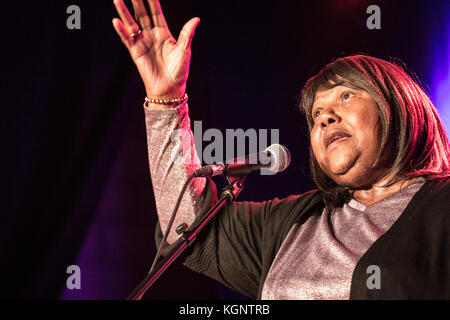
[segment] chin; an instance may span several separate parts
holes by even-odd
[[[336,157],[329,159],[325,170],[322,168],[327,175],[329,177],[336,183],[341,186],[353,188],[362,188],[366,186],[370,185],[374,177],[374,172],[365,168],[367,167],[361,164],[360,154],[345,153],[346,156]]]
[[[354,173],[353,166],[353,164],[349,164],[345,166],[341,165],[342,166],[334,166],[330,167],[323,171],[327,174],[328,178],[329,177],[337,183],[341,185],[345,185],[350,184],[354,182],[358,175]]]

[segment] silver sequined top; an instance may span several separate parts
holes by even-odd
[[[330,212],[325,208],[321,216],[312,216],[302,225],[294,225],[285,239],[272,265],[265,281],[261,297],[263,299],[334,299],[349,299],[352,275],[358,261],[374,242],[389,229],[401,214],[413,196],[426,181],[422,178],[418,178],[415,182],[395,193],[367,207],[353,199],[340,208],[335,209]]]
[[[271,267],[264,284],[261,299],[348,299],[350,295],[350,287],[353,271],[358,261],[374,242],[390,228],[425,181],[420,178],[407,187],[367,207],[355,200],[351,200],[341,208],[329,212],[325,208],[322,215],[310,217],[304,224],[293,226],[283,243]],[[175,108],[152,110],[145,108],[149,160],[151,176],[161,230],[165,230],[177,197],[184,183],[190,174],[201,166],[195,149],[188,111],[188,106],[185,102]],[[191,224],[205,200],[206,182],[205,178],[193,179],[187,190],[179,209],[174,226],[184,223]],[[173,228],[168,238],[169,243],[174,242],[178,237]]]

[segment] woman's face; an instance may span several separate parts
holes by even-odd
[[[324,172],[339,185],[354,187],[369,186],[378,181],[387,170],[383,165],[372,168],[375,162],[381,144],[382,128],[376,102],[366,91],[354,89],[339,85],[330,89],[322,89],[317,91],[312,110],[312,116],[314,120],[314,125],[311,132],[311,143],[313,152],[319,165]]]

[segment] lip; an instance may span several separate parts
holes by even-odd
[[[341,130],[336,130],[338,131],[329,132],[325,135],[324,142],[326,149],[328,149],[330,145],[337,141],[350,137],[352,136],[346,132]]]

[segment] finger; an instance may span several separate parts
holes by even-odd
[[[167,24],[161,8],[160,4],[158,0],[148,0],[148,2],[151,14],[152,20],[155,26],[160,27],[167,27]]]
[[[178,43],[185,49],[186,49],[190,48],[195,31],[200,21],[201,20],[197,17],[193,18],[186,23],[182,29],[178,38],[177,44]]]
[[[115,31],[116,31],[124,45],[128,48],[129,50],[132,44],[132,38],[129,33],[126,29],[124,25],[120,19],[116,18],[115,17],[112,21]]]
[[[148,17],[146,9],[142,1],[143,0],[132,0],[132,3],[136,19],[140,26],[141,26],[142,30],[151,29],[151,22],[149,17]]]
[[[114,0],[114,4],[118,12],[122,22],[129,34],[130,33],[137,33],[139,29],[139,27],[134,20],[124,3],[123,0]]]

